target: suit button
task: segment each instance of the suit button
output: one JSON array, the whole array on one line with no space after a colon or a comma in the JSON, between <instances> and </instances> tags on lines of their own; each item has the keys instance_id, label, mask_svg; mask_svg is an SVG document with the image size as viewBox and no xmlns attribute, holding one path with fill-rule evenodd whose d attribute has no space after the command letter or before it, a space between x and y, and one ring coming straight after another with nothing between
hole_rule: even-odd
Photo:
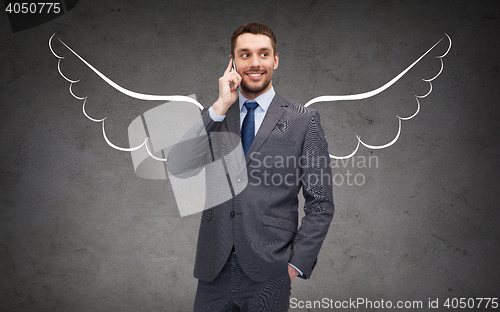
<instances>
[{"instance_id":1,"label":"suit button","mask_svg":"<svg viewBox=\"0 0 500 312\"><path fill-rule=\"evenodd\" d=\"M231 217L234 217L235 213L234 211L231 211L230 214Z\"/></svg>"},{"instance_id":2,"label":"suit button","mask_svg":"<svg viewBox=\"0 0 500 312\"><path fill-rule=\"evenodd\" d=\"M237 181L240 182L242 181L241 178L237 178Z\"/></svg>"}]
</instances>

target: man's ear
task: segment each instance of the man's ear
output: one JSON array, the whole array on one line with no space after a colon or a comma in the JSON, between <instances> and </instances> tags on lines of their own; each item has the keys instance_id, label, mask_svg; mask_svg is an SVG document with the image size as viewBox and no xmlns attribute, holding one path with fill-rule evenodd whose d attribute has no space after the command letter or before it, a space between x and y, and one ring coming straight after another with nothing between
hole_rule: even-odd
<instances>
[{"instance_id":1,"label":"man's ear","mask_svg":"<svg viewBox=\"0 0 500 312\"><path fill-rule=\"evenodd\" d=\"M276 70L278 66L279 61L279 57L277 52L274 57L274 70Z\"/></svg>"}]
</instances>

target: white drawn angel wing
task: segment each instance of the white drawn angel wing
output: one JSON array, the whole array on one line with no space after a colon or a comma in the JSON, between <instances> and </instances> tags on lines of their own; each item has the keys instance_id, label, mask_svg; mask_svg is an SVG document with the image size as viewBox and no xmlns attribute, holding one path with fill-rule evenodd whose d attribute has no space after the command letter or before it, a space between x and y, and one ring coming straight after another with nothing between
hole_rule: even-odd
<instances>
[{"instance_id":1,"label":"white drawn angel wing","mask_svg":"<svg viewBox=\"0 0 500 312\"><path fill-rule=\"evenodd\" d=\"M447 55L451 48L452 44L451 38L445 32L445 35L449 42L449 45L445 53L439 56L435 56L441 61L441 67L438 73L433 77L429 79L421 79L425 82L429 82L429 91L423 95L415 95L417 106L415 113L407 117L401 117L397 115L399 125L397 133L393 140L383 145L371 145L362 141L359 135L355 135L358 141L355 150L350 154L343 156L337 156L330 154L330 157L334 159L347 159L355 155L359 148L360 144L370 149L381 149L386 148L394 144L398 139L401 133L401 124L402 120L410 120L418 114L420 110L420 104L419 99L427 97L432 91L432 81L436 79L442 72L444 67L443 58ZM384 91L390 87L400 79L412 68L435 48L445 37L443 37L415 61L399 74L391 80L382 86L374 90L362 93L349 95L343 95L321 96L315 98L309 101L305 104L305 108L319 102L349 101L366 99L376 95Z\"/></svg>"},{"instance_id":2,"label":"white drawn angel wing","mask_svg":"<svg viewBox=\"0 0 500 312\"><path fill-rule=\"evenodd\" d=\"M65 47L108 84L120 92L126 95L136 99L150 101L164 101L187 102L196 105L201 111L204 107L195 99L189 96L175 95L152 95L135 92L124 88L114 82L99 71L90 64L67 45L62 41L56 37ZM166 159L155 156L148 145L149 136L146 136L141 144L133 147L120 147L112 143L107 137L105 129L105 121L107 117L100 119L93 118L87 114L85 107L88 96L80 97L74 94L72 87L74 84L79 82L79 80L72 80L68 78L62 73L60 64L64 57L56 54L52 46L52 41L55 36L55 32L50 38L48 42L49 47L52 53L58 59L58 71L61 76L70 83L69 90L72 96L79 100L83 100L82 109L84 115L93 122L102 123L102 130L104 139L107 143L107 144L113 148L121 151L132 152L136 151L144 147L152 158L159 161L166 161Z\"/></svg>"}]
</instances>

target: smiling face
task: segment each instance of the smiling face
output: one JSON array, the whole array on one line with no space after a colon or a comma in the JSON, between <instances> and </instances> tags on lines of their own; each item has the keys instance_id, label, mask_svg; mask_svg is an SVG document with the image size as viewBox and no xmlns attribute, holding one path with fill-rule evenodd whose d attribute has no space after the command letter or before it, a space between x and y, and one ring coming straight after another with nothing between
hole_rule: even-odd
<instances>
[{"instance_id":1,"label":"smiling face","mask_svg":"<svg viewBox=\"0 0 500 312\"><path fill-rule=\"evenodd\" d=\"M237 72L241 75L242 81L240 86L241 92L247 99L253 99L271 89L273 72L278 66L278 53L274 54L271 40L268 36L261 34L244 33L237 37L234 52L234 58L236 65Z\"/></svg>"}]
</instances>

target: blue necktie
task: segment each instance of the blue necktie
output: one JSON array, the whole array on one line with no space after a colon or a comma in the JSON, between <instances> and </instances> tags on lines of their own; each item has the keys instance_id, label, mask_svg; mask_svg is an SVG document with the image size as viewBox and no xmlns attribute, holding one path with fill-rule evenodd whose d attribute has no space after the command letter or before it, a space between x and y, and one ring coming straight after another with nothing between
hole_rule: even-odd
<instances>
[{"instance_id":1,"label":"blue necktie","mask_svg":"<svg viewBox=\"0 0 500 312\"><path fill-rule=\"evenodd\" d=\"M255 119L254 110L259 106L257 102L253 100L249 100L244 103L247 110L247 113L243 121L241 132L241 138L245 156L247 153L254 139L255 135Z\"/></svg>"}]
</instances>

